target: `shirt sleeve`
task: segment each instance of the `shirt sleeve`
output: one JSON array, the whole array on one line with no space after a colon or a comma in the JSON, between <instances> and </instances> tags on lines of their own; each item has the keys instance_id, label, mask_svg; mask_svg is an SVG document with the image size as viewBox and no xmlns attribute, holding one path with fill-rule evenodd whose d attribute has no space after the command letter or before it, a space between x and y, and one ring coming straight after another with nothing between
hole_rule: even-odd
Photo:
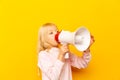
<instances>
[{"instance_id":1,"label":"shirt sleeve","mask_svg":"<svg viewBox=\"0 0 120 80\"><path fill-rule=\"evenodd\" d=\"M78 68L78 69L85 68L86 68L91 59L91 55L90 52L84 52L82 57L79 57L71 53L70 54L70 62L72 66Z\"/></svg>"},{"instance_id":2,"label":"shirt sleeve","mask_svg":"<svg viewBox=\"0 0 120 80\"><path fill-rule=\"evenodd\" d=\"M58 60L55 61L55 63L52 63L50 59L48 58L50 57L45 57L47 56L43 54L45 53L41 54L43 53L39 53L38 60L38 66L45 75L51 80L58 80L63 66L64 64L62 61Z\"/></svg>"}]
</instances>

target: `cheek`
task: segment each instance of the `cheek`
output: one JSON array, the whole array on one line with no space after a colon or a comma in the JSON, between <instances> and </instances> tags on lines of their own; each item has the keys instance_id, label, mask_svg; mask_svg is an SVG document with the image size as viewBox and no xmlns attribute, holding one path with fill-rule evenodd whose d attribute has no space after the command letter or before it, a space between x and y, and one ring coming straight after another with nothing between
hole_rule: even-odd
<instances>
[{"instance_id":1,"label":"cheek","mask_svg":"<svg viewBox=\"0 0 120 80\"><path fill-rule=\"evenodd\" d=\"M47 40L52 41L54 40L54 35L49 35L47 38Z\"/></svg>"}]
</instances>

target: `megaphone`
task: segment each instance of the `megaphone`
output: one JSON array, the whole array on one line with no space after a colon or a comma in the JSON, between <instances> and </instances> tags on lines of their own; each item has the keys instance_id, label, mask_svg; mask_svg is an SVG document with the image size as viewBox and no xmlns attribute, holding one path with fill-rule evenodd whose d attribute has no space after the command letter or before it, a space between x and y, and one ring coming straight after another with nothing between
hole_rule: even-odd
<instances>
[{"instance_id":1,"label":"megaphone","mask_svg":"<svg viewBox=\"0 0 120 80\"><path fill-rule=\"evenodd\" d=\"M59 32L55 35L55 39L56 41L61 43L62 44L70 44L74 45L77 49L77 50L82 51L86 50L89 46L90 44L90 32L84 27L80 27L82 28L78 28L75 32L66 31L62 30L63 31ZM68 57L69 59L69 54L68 53L65 55L67 59Z\"/></svg>"}]
</instances>

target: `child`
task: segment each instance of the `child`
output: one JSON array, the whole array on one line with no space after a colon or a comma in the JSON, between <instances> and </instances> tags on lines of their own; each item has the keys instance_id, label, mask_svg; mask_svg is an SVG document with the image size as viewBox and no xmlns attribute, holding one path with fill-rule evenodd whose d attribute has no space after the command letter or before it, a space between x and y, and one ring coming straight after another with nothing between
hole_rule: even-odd
<instances>
[{"instance_id":1,"label":"child","mask_svg":"<svg viewBox=\"0 0 120 80\"><path fill-rule=\"evenodd\" d=\"M86 68L91 58L89 47L87 50L83 51L83 56L81 57L79 57L71 53L70 54L69 50L68 45L62 45L59 47L58 48L58 43L56 42L54 38L56 33L57 33L58 30L55 24L51 23L47 23L45 24L40 28L38 36L38 54L39 52L38 57L38 67L41 69L42 73L42 80L72 80L72 75L71 66L73 66L80 69L82 68ZM70 58L66 59L64 57L67 51L68 52L69 52L69 57ZM92 36L91 39L91 45L94 41L93 37Z\"/></svg>"}]
</instances>

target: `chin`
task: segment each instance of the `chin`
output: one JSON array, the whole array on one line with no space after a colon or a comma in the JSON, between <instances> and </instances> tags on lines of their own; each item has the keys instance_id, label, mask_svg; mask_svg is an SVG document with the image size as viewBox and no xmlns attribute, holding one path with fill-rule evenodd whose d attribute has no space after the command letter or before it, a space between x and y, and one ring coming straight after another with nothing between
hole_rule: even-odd
<instances>
[{"instance_id":1,"label":"chin","mask_svg":"<svg viewBox=\"0 0 120 80\"><path fill-rule=\"evenodd\" d=\"M57 47L58 45L58 43L55 43L54 46Z\"/></svg>"}]
</instances>

